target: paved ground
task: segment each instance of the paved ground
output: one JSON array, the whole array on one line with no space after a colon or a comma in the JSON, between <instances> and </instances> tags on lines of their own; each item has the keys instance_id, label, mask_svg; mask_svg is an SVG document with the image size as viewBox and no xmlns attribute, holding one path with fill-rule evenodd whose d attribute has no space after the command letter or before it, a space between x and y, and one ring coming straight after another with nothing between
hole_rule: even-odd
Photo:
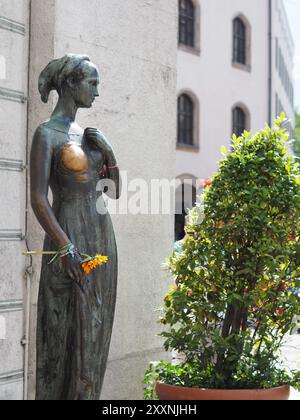
<instances>
[{"instance_id":1,"label":"paved ground","mask_svg":"<svg viewBox=\"0 0 300 420\"><path fill-rule=\"evenodd\" d=\"M287 362L287 366L290 368L300 370L300 334L295 334L288 337L283 347L283 353L285 357ZM295 391L296 390L292 390L291 396L290 400L300 400L300 393Z\"/></svg>"}]
</instances>

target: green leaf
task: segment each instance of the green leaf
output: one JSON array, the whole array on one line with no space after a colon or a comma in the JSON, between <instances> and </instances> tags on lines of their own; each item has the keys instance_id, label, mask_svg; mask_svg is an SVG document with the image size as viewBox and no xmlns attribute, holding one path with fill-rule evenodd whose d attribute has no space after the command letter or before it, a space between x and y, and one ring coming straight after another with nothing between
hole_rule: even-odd
<instances>
[{"instance_id":1,"label":"green leaf","mask_svg":"<svg viewBox=\"0 0 300 420\"><path fill-rule=\"evenodd\" d=\"M250 139L251 137L251 133L245 130L244 129L243 135L245 138L246 139Z\"/></svg>"},{"instance_id":2,"label":"green leaf","mask_svg":"<svg viewBox=\"0 0 300 420\"><path fill-rule=\"evenodd\" d=\"M225 146L222 146L221 148L221 152L223 156L226 156L227 154L227 150Z\"/></svg>"},{"instance_id":3,"label":"green leaf","mask_svg":"<svg viewBox=\"0 0 300 420\"><path fill-rule=\"evenodd\" d=\"M284 141L288 141L290 137L289 133L285 133L281 135L283 136L282 137Z\"/></svg>"},{"instance_id":4,"label":"green leaf","mask_svg":"<svg viewBox=\"0 0 300 420\"><path fill-rule=\"evenodd\" d=\"M286 116L284 112L281 112L280 117L280 122L282 123L286 120Z\"/></svg>"}]
</instances>

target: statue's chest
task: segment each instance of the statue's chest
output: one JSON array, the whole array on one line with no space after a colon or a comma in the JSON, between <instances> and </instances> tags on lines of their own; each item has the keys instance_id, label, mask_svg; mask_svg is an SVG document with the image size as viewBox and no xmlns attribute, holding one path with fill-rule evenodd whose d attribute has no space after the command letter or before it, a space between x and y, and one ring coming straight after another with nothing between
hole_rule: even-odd
<instances>
[{"instance_id":1,"label":"statue's chest","mask_svg":"<svg viewBox=\"0 0 300 420\"><path fill-rule=\"evenodd\" d=\"M62 175L71 177L81 182L87 182L99 174L103 165L103 157L100 151L89 148L87 145L76 142L68 141L57 148L55 155L55 164L54 166L58 173Z\"/></svg>"}]
</instances>

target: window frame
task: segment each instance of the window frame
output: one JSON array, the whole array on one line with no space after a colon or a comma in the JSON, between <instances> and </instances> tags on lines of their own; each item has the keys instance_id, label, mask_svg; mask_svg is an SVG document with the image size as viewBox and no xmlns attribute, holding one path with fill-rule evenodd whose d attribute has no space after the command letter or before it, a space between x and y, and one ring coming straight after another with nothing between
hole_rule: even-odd
<instances>
[{"instance_id":1,"label":"window frame","mask_svg":"<svg viewBox=\"0 0 300 420\"><path fill-rule=\"evenodd\" d=\"M246 52L247 38L247 31L246 26L243 21L240 17L236 17L233 22L233 61L238 64L245 65L247 64L247 56Z\"/></svg>"},{"instance_id":2,"label":"window frame","mask_svg":"<svg viewBox=\"0 0 300 420\"><path fill-rule=\"evenodd\" d=\"M232 18L232 66L238 69L250 72L251 70L251 41L252 33L251 26L248 20L242 14L238 14ZM244 34L238 33L237 22L241 23L240 30L243 26ZM244 59L242 60L239 59L238 55L242 55ZM244 47L243 45L242 49L239 43L244 43Z\"/></svg>"},{"instance_id":3,"label":"window frame","mask_svg":"<svg viewBox=\"0 0 300 420\"><path fill-rule=\"evenodd\" d=\"M193 38L191 43L185 43L184 39L181 38L181 19L187 19L181 15L181 5L184 0L178 0L178 49L188 53L193 54L199 56L200 54L200 31L201 27L200 22L201 18L200 13L200 5L199 0L188 0L191 5L192 5L193 9L193 22L192 26L193 30L192 38Z\"/></svg>"},{"instance_id":4,"label":"window frame","mask_svg":"<svg viewBox=\"0 0 300 420\"><path fill-rule=\"evenodd\" d=\"M195 8L194 4L192 0L178 0L179 10L179 44L180 44L193 49L195 46ZM187 6L186 8L181 6L185 5Z\"/></svg>"},{"instance_id":5,"label":"window frame","mask_svg":"<svg viewBox=\"0 0 300 420\"><path fill-rule=\"evenodd\" d=\"M177 126L176 145L177 149L189 151L199 152L199 121L200 117L199 102L197 97L191 92L187 90L182 90L177 97ZM180 100L182 97L186 97L192 106L192 113L187 109L180 109ZM186 126L190 132L188 142L179 142L181 136L180 131L184 129ZM190 119L188 123L184 123L183 128L180 119L181 115L185 118L189 117Z\"/></svg>"},{"instance_id":6,"label":"window frame","mask_svg":"<svg viewBox=\"0 0 300 420\"><path fill-rule=\"evenodd\" d=\"M176 234L176 228L179 224L182 226L181 233L184 237L184 228L188 209L194 207L197 200L197 179L194 175L186 174L182 174L175 179L180 181L180 185L176 187L175 194L175 236ZM192 198L192 202L188 202L188 198ZM177 238L178 241L183 238Z\"/></svg>"},{"instance_id":7,"label":"window frame","mask_svg":"<svg viewBox=\"0 0 300 420\"><path fill-rule=\"evenodd\" d=\"M250 114L248 110L243 104L239 103L237 103L232 107L231 118L231 126L232 134L234 134L238 137L242 135L245 130L248 131L250 126ZM243 124L234 117L236 117L236 113L237 111L241 111L244 119ZM237 127L240 130L236 130Z\"/></svg>"}]
</instances>

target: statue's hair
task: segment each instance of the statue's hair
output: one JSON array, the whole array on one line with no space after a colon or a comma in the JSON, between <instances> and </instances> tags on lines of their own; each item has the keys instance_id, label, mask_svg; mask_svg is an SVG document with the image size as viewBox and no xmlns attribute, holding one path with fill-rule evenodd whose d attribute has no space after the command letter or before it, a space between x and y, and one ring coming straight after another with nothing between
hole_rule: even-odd
<instances>
[{"instance_id":1,"label":"statue's hair","mask_svg":"<svg viewBox=\"0 0 300 420\"><path fill-rule=\"evenodd\" d=\"M90 62L90 58L86 55L66 54L65 56L59 59L52 60L45 68L41 73L39 79L39 91L41 95L41 98L44 103L48 102L49 95L52 90L56 90L60 96L61 95L63 83L65 82L68 77L73 76L75 81L79 81L84 78L84 74L81 65L84 61Z\"/></svg>"}]
</instances>

